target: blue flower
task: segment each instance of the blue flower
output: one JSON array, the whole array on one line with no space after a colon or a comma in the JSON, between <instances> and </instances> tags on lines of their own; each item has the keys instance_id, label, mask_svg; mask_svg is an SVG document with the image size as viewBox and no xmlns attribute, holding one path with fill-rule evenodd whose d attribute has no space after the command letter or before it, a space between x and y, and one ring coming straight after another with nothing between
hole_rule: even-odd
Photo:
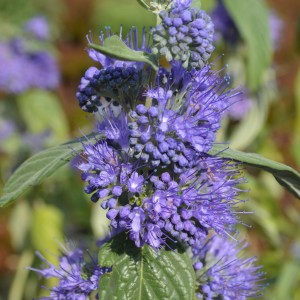
<instances>
[{"instance_id":1,"label":"blue flower","mask_svg":"<svg viewBox=\"0 0 300 300\"><path fill-rule=\"evenodd\" d=\"M78 300L80 299L85 300L93 291L97 291L100 277L105 273L110 271L110 268L106 268L100 267L97 263L97 253L94 258L90 254L91 262L87 262L81 249L78 248L73 251L68 252L59 257L59 265L57 266L48 262L41 254L37 252L37 256L49 267L43 269L27 268L38 273L47 279L52 278L57 278L58 282L56 286L52 287L49 297L44 298L42 299L60 300L67 299L74 300Z\"/></svg>"},{"instance_id":2,"label":"blue flower","mask_svg":"<svg viewBox=\"0 0 300 300\"><path fill-rule=\"evenodd\" d=\"M190 8L191 1L183 0L177 0L179 1L174 1L173 6L168 10L161 11L159 15L161 19L161 24L157 25L151 32L153 40L152 52L166 57L168 61L181 61L186 68L202 68L214 49L213 43L214 26L209 16L204 11L194 8Z\"/></svg>"},{"instance_id":3,"label":"blue flower","mask_svg":"<svg viewBox=\"0 0 300 300\"><path fill-rule=\"evenodd\" d=\"M194 267L196 271L198 287L197 299L215 299L219 298L231 300L244 300L250 297L257 297L264 286L260 283L263 279L263 274L261 271L261 267L255 265L256 261L255 257L249 258L245 258L242 251L247 245L230 240L215 235L199 248L192 248L194 255Z\"/></svg>"}]
</instances>

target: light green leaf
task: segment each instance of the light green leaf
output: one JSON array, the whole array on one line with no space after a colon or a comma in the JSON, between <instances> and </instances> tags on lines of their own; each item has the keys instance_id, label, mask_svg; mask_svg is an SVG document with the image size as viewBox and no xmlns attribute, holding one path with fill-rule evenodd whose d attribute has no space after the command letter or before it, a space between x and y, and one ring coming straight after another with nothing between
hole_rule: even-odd
<instances>
[{"instance_id":1,"label":"light green leaf","mask_svg":"<svg viewBox=\"0 0 300 300\"><path fill-rule=\"evenodd\" d=\"M148 64L155 70L159 69L158 68L155 56L145 52L141 51L136 51L129 48L116 34L104 40L104 46L93 44L94 43L89 44L89 47L104 54L116 59L124 61L129 61L144 62Z\"/></svg>"},{"instance_id":2,"label":"light green leaf","mask_svg":"<svg viewBox=\"0 0 300 300\"><path fill-rule=\"evenodd\" d=\"M289 191L296 197L300 200L300 175L297 171L290 167L281 163L276 162L254 153L248 153L228 148L221 144L217 144L208 152L212 155L216 155L220 157L231 159L235 161L244 163L244 164L264 170L272 174L279 183Z\"/></svg>"},{"instance_id":3,"label":"light green leaf","mask_svg":"<svg viewBox=\"0 0 300 300\"><path fill-rule=\"evenodd\" d=\"M167 249L162 249L156 253L150 246L146 245L141 248L137 248L132 241L127 238L126 234L120 234L107 243L100 249L99 256L99 264L103 266L112 266L112 271L102 276L99 283L99 300L167 300L171 299L178 300L193 300L195 293L195 274L191 260L186 252L178 245L174 245L173 250Z\"/></svg>"},{"instance_id":4,"label":"light green leaf","mask_svg":"<svg viewBox=\"0 0 300 300\"><path fill-rule=\"evenodd\" d=\"M247 71L249 86L251 90L255 91L260 84L261 79L264 72L269 65L272 58L272 47L269 24L269 14L268 9L264 1L260 0L242 1L244 0L223 0L224 4L232 17L247 47Z\"/></svg>"},{"instance_id":5,"label":"light green leaf","mask_svg":"<svg viewBox=\"0 0 300 300\"><path fill-rule=\"evenodd\" d=\"M37 134L42 133L48 130L53 134L52 143L57 144L63 142L68 136L68 122L62 107L57 98L54 94L47 91L37 90L32 90L18 97L18 106L21 115L30 133Z\"/></svg>"}]
</instances>

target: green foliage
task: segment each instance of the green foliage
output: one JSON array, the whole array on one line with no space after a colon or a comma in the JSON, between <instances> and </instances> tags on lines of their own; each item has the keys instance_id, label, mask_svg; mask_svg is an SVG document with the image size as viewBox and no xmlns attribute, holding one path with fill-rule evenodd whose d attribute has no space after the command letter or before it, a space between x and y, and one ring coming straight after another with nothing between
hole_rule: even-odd
<instances>
[{"instance_id":1,"label":"green foliage","mask_svg":"<svg viewBox=\"0 0 300 300\"><path fill-rule=\"evenodd\" d=\"M57 97L52 93L46 91L40 90L33 90L28 92L21 95L17 100L18 107L22 118L25 123L27 128L30 133L37 134L46 131L50 130L52 134L52 144L57 144L63 142L68 136L68 123L62 107L59 103Z\"/></svg>"},{"instance_id":2,"label":"green foliage","mask_svg":"<svg viewBox=\"0 0 300 300\"><path fill-rule=\"evenodd\" d=\"M264 170L270 173L274 176L276 180L296 197L300 200L300 174L295 170L290 167L263 157L257 154L253 153L246 153L241 151L230 149L229 148L224 150L224 145L215 145L211 151L209 151L210 154L220 156L218 157L228 158L238 162L241 162L247 165Z\"/></svg>"},{"instance_id":3,"label":"green foliage","mask_svg":"<svg viewBox=\"0 0 300 300\"><path fill-rule=\"evenodd\" d=\"M24 192L29 188L35 185L39 184L46 178L56 171L60 167L66 164L74 155L74 151L80 151L82 147L80 140L79 140L68 143L59 146L47 149L33 156L24 162L16 171L12 176L6 183L3 192L4 192L4 196L0 198L0 207L4 206L10 203L15 200Z\"/></svg>"},{"instance_id":4,"label":"green foliage","mask_svg":"<svg viewBox=\"0 0 300 300\"><path fill-rule=\"evenodd\" d=\"M232 17L247 47L247 66L248 84L251 90L255 91L259 86L264 72L270 64L272 57L272 47L268 19L269 17L267 8L264 1L258 0L244 1L228 0L224 0L224 4Z\"/></svg>"},{"instance_id":5,"label":"green foliage","mask_svg":"<svg viewBox=\"0 0 300 300\"><path fill-rule=\"evenodd\" d=\"M156 253L150 246L146 245L141 248L137 248L132 241L127 238L126 234L122 233L114 238L100 249L99 256L99 264L103 266L113 266L112 271L101 277L99 284L99 296L101 300L168 300L170 299L179 300L183 299L188 300L193 300L195 293L195 274L191 260L186 252L180 245L172 245L173 249L162 249Z\"/></svg>"},{"instance_id":6,"label":"green foliage","mask_svg":"<svg viewBox=\"0 0 300 300\"><path fill-rule=\"evenodd\" d=\"M137 51L130 49L118 36L114 35L105 39L103 47L99 45L93 44L89 44L89 47L113 58L118 59L124 61L129 61L144 62L148 64L155 70L159 69L158 68L155 56L142 51Z\"/></svg>"}]
</instances>

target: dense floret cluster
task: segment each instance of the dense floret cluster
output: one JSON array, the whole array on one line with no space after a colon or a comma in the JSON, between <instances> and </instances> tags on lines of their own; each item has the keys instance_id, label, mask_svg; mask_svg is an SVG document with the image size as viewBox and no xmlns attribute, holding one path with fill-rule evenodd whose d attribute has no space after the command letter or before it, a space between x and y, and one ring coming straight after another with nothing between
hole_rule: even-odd
<instances>
[{"instance_id":1,"label":"dense floret cluster","mask_svg":"<svg viewBox=\"0 0 300 300\"><path fill-rule=\"evenodd\" d=\"M239 164L232 160L222 158L219 154L210 152L216 143L216 135L221 126L221 120L240 93L228 89L228 78L212 70L212 65L205 64L213 49L213 25L209 16L203 11L191 7L191 0L175 0L158 14L162 22L151 31L152 49L146 41L146 34L143 30L141 45L137 41L137 31L134 27L124 40L120 33L119 39L128 47L130 53L142 52L145 58L156 56L157 68L151 69L146 59L137 61L116 59L117 54L110 56L99 48L93 47L92 38L88 38L91 47L88 51L92 59L101 64L102 68L90 67L81 80L77 96L80 107L85 111L96 115L98 119L93 138L85 140L77 167L81 172L82 180L86 183L85 192L91 195L91 200L106 210L106 216L109 220L112 234L122 232L139 247L149 244L156 251L176 241L190 249L195 261L194 267L198 278L197 295L199 299L245 299L256 294L258 282L261 274L253 264L255 259L241 259L233 243L225 240L235 235L235 225L240 222L238 207L240 190L239 185L244 182ZM75 256L74 264L68 257L66 267L50 268L40 272L44 277L49 273L61 279L57 289L64 292L63 288L72 286L72 281L76 282L74 293L88 295L96 286L93 281L106 271L97 266L92 268L91 275L82 279L80 270L81 262ZM105 34L100 34L100 46L105 45L104 40L113 36L108 27ZM162 55L168 60L169 66L159 66L158 62ZM71 277L65 282L65 269Z\"/></svg>"},{"instance_id":2,"label":"dense floret cluster","mask_svg":"<svg viewBox=\"0 0 300 300\"><path fill-rule=\"evenodd\" d=\"M194 258L195 262L194 266L199 284L197 298L200 299L219 299L220 296L223 299L235 299L244 300L250 297L258 297L263 286L258 283L262 280L263 274L260 267L255 266L256 258L245 258L242 252L246 245L235 241L222 238L214 234L201 249L194 248Z\"/></svg>"},{"instance_id":3,"label":"dense floret cluster","mask_svg":"<svg viewBox=\"0 0 300 300\"><path fill-rule=\"evenodd\" d=\"M99 280L102 275L111 270L108 268L102 268L97 263L97 253L94 258L89 254L91 261L88 263L83 251L78 248L72 251L69 251L59 257L59 265L57 266L49 262L39 253L37 253L38 257L49 267L44 269L28 268L38 273L43 277L47 278L54 278L58 279L58 285L52 288L49 297L42 299L61 300L86 300L89 295L94 291L97 291Z\"/></svg>"},{"instance_id":4,"label":"dense floret cluster","mask_svg":"<svg viewBox=\"0 0 300 300\"><path fill-rule=\"evenodd\" d=\"M0 90L9 93L17 94L32 88L49 89L53 89L57 87L59 83L59 72L57 63L53 55L43 50L36 50L30 49L29 44L26 39L26 37L20 36L12 39L4 40L0 41L0 65L3 66L0 73ZM41 17L39 18L35 18L27 22L24 26L26 31L32 34L32 38L38 40L45 40L48 36L48 27L46 21Z\"/></svg>"},{"instance_id":5,"label":"dense floret cluster","mask_svg":"<svg viewBox=\"0 0 300 300\"><path fill-rule=\"evenodd\" d=\"M205 11L194 8L190 8L191 1L174 1L172 8L168 10L164 10L160 12L161 23L152 30L153 40L153 45L152 52L155 54L159 54L165 56L168 61L181 61L186 66L194 68L202 68L214 49L213 43L214 26L210 18Z\"/></svg>"}]
</instances>

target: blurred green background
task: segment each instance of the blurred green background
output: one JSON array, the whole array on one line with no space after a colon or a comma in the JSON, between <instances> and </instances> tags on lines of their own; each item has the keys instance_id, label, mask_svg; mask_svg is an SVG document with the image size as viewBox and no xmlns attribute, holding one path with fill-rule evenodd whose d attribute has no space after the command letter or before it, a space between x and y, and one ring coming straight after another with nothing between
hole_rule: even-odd
<instances>
[{"instance_id":1,"label":"blurred green background","mask_svg":"<svg viewBox=\"0 0 300 300\"><path fill-rule=\"evenodd\" d=\"M61 75L59 87L53 90L31 89L19 94L12 94L0 90L0 126L4 127L4 119L14 123L14 131L0 143L0 194L5 182L20 163L40 149L58 144L91 131L93 120L80 109L75 96L80 79L88 67L94 64L85 51L87 43L85 35L91 31L95 39L104 26L111 25L114 32L118 32L121 23L125 33L133 24L139 28L155 26L155 17L138 5L135 0L27 0L0 0L0 41L20 35L24 22L37 15L43 15L48 20L50 35L47 48L56 57ZM219 139L231 141L234 147L246 151L259 153L269 158L282 162L300 170L300 2L296 0L270 0L266 3L268 12L277 14L277 37L271 57L255 87L246 75L251 43L242 33L233 44L222 37L216 41L216 50L213 58L219 68L229 64L227 71L232 75L233 85L244 87L248 92L244 94L252 104L242 119L231 117L226 118ZM44 284L35 273L25 270L26 265L38 267L41 263L34 257L34 251L39 250L51 261L55 262L59 249L59 244L66 243L90 247L99 238L104 236L107 229L103 215L97 205L92 205L84 193L79 174L69 166L64 167L39 186L34 188L9 207L0 210L0 299L25 300L47 295L47 291L38 287ZM239 229L250 243L249 253L256 255L264 268L267 285L263 299L300 299L300 202L281 188L270 174L247 168L247 187L251 191L245 196L250 200L240 209L255 212L244 216L243 220L247 225ZM260 12L254 11L250 24L245 22L246 30L252 26L260 29ZM202 0L202 6L212 12L216 6L216 1ZM43 138L39 143L33 140L24 142L24 135Z\"/></svg>"}]
</instances>

